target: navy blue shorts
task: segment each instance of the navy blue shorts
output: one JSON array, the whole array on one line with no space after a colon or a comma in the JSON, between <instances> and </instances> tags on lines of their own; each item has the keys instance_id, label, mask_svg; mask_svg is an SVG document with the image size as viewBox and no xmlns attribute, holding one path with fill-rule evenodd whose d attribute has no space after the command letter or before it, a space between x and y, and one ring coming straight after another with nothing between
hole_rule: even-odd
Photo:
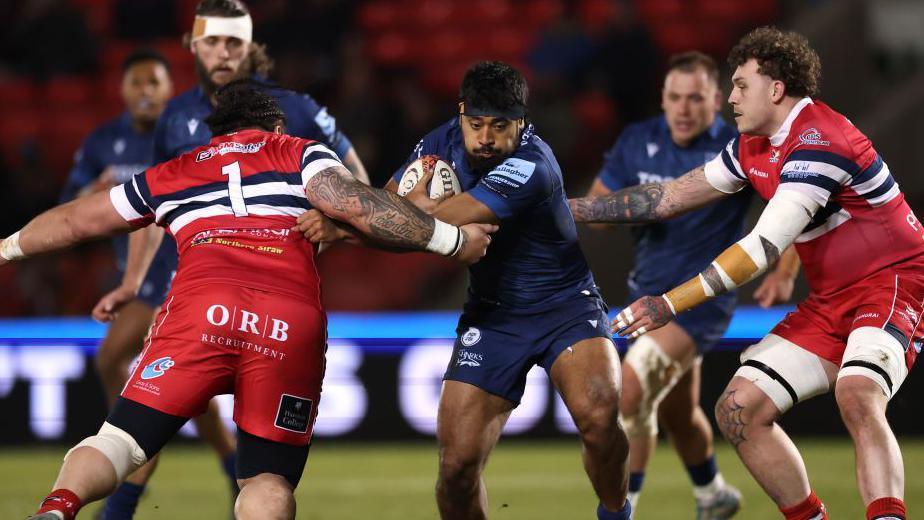
<instances>
[{"instance_id":1,"label":"navy blue shorts","mask_svg":"<svg viewBox=\"0 0 924 520\"><path fill-rule=\"evenodd\" d=\"M598 295L592 294L536 310L514 310L481 304L468 304L458 323L453 354L443 379L464 382L518 404L524 392L527 374L534 365L542 366L548 374L561 351L585 339L600 337L609 339L611 335L606 305Z\"/></svg>"},{"instance_id":2,"label":"navy blue shorts","mask_svg":"<svg viewBox=\"0 0 924 520\"><path fill-rule=\"evenodd\" d=\"M727 329L733 314L737 299L735 294L726 294L717 298L709 300L700 305L678 315L674 320L693 340L700 354L706 353L715 347L722 338ZM630 296L631 302L637 299Z\"/></svg>"},{"instance_id":3,"label":"navy blue shorts","mask_svg":"<svg viewBox=\"0 0 924 520\"><path fill-rule=\"evenodd\" d=\"M169 236L165 236L142 283L137 296L139 300L153 308L157 308L164 302L169 291L177 268L177 250L174 240Z\"/></svg>"}]
</instances>

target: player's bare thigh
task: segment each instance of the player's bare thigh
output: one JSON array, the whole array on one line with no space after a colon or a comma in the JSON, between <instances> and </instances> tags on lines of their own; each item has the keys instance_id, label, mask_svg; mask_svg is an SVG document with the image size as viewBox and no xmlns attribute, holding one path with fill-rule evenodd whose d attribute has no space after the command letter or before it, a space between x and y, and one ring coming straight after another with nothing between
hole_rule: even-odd
<instances>
[{"instance_id":1,"label":"player's bare thigh","mask_svg":"<svg viewBox=\"0 0 924 520\"><path fill-rule=\"evenodd\" d=\"M618 354L611 340L607 338L595 337L580 341L562 351L551 367L550 377L574 416L597 407L617 409L622 381Z\"/></svg>"},{"instance_id":2,"label":"player's bare thigh","mask_svg":"<svg viewBox=\"0 0 924 520\"><path fill-rule=\"evenodd\" d=\"M438 413L437 437L441 448L441 460L446 455L463 459L468 462L485 459L497 441L504 425L515 406L513 402L485 391L471 384L447 379L443 384Z\"/></svg>"},{"instance_id":3,"label":"player's bare thigh","mask_svg":"<svg viewBox=\"0 0 924 520\"><path fill-rule=\"evenodd\" d=\"M96 365L102 377L108 392L113 392L113 399L128 378L127 368L132 358L140 352L157 310L138 300L134 300L126 305L111 324L96 353Z\"/></svg>"}]
</instances>

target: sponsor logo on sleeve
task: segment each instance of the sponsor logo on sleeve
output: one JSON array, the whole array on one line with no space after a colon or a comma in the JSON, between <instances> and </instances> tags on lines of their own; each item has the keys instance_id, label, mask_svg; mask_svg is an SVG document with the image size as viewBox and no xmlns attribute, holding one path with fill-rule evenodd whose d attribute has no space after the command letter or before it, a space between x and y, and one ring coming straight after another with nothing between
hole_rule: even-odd
<instances>
[{"instance_id":1,"label":"sponsor logo on sleeve","mask_svg":"<svg viewBox=\"0 0 924 520\"><path fill-rule=\"evenodd\" d=\"M776 148L772 148L770 153L769 160L770 163L778 163L780 158L781 154L780 150Z\"/></svg>"},{"instance_id":2,"label":"sponsor logo on sleeve","mask_svg":"<svg viewBox=\"0 0 924 520\"><path fill-rule=\"evenodd\" d=\"M124 138L119 138L114 141L113 146L113 150L116 155L121 155L126 148L126 142Z\"/></svg>"},{"instance_id":3,"label":"sponsor logo on sleeve","mask_svg":"<svg viewBox=\"0 0 924 520\"><path fill-rule=\"evenodd\" d=\"M508 158L502 163L484 177L485 183L496 190L502 193L509 190L518 189L528 182L535 170L535 163L517 158Z\"/></svg>"},{"instance_id":4,"label":"sponsor logo on sleeve","mask_svg":"<svg viewBox=\"0 0 924 520\"><path fill-rule=\"evenodd\" d=\"M330 139L336 132L336 119L328 113L326 108L321 108L315 117L314 121L325 135Z\"/></svg>"},{"instance_id":5,"label":"sponsor logo on sleeve","mask_svg":"<svg viewBox=\"0 0 924 520\"><path fill-rule=\"evenodd\" d=\"M187 127L190 136L194 135L199 125L199 120L195 118L192 118L187 121Z\"/></svg>"},{"instance_id":6,"label":"sponsor logo on sleeve","mask_svg":"<svg viewBox=\"0 0 924 520\"><path fill-rule=\"evenodd\" d=\"M823 140L822 135L816 128L809 128L802 133L799 137L802 143L812 145L829 146L831 141Z\"/></svg>"}]
</instances>

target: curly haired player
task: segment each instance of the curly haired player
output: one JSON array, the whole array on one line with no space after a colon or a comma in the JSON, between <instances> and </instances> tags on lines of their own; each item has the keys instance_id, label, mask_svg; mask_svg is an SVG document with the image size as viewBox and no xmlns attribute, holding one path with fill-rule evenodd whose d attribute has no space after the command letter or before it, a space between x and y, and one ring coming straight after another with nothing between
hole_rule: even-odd
<instances>
[{"instance_id":1,"label":"curly haired player","mask_svg":"<svg viewBox=\"0 0 924 520\"><path fill-rule=\"evenodd\" d=\"M797 403L834 389L837 405L856 446L858 484L868 519L905 519L903 466L901 452L884 414L889 400L901 386L922 346L920 320L924 305L924 232L886 165L867 138L848 119L816 99L821 61L803 36L763 27L746 35L731 52L728 63L735 69L730 100L741 136L731 141L719 157L673 181L624 189L603 197L571 200L576 219L591 222L652 222L676 216L751 186L769 203L752 231L723 252L697 276L662 295L642 297L622 312L613 327L634 338L665 325L676 315L747 282L773 266L784 249L794 243L810 285L810 295L759 343L742 353L742 364L715 406L720 428L750 471L787 519L827 519L825 507L810 487L805 467L796 447L775 420Z\"/></svg>"}]
</instances>

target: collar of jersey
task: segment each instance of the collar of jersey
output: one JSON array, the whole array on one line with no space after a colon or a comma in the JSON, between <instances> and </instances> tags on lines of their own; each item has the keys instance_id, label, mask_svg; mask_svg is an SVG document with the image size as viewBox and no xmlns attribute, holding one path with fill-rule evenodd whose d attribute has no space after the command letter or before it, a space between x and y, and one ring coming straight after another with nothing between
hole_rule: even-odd
<instances>
[{"instance_id":1,"label":"collar of jersey","mask_svg":"<svg viewBox=\"0 0 924 520\"><path fill-rule=\"evenodd\" d=\"M264 133L271 133L265 130L249 128L237 131L230 134L225 134L217 136L214 136L210 139L209 144L215 144L221 142L243 140L255 134Z\"/></svg>"},{"instance_id":2,"label":"collar of jersey","mask_svg":"<svg viewBox=\"0 0 924 520\"><path fill-rule=\"evenodd\" d=\"M787 137L790 131L793 122L798 116L804 108L814 102L808 97L804 97L793 107L782 125L776 133L770 137L770 144L775 147L781 146Z\"/></svg>"}]
</instances>

